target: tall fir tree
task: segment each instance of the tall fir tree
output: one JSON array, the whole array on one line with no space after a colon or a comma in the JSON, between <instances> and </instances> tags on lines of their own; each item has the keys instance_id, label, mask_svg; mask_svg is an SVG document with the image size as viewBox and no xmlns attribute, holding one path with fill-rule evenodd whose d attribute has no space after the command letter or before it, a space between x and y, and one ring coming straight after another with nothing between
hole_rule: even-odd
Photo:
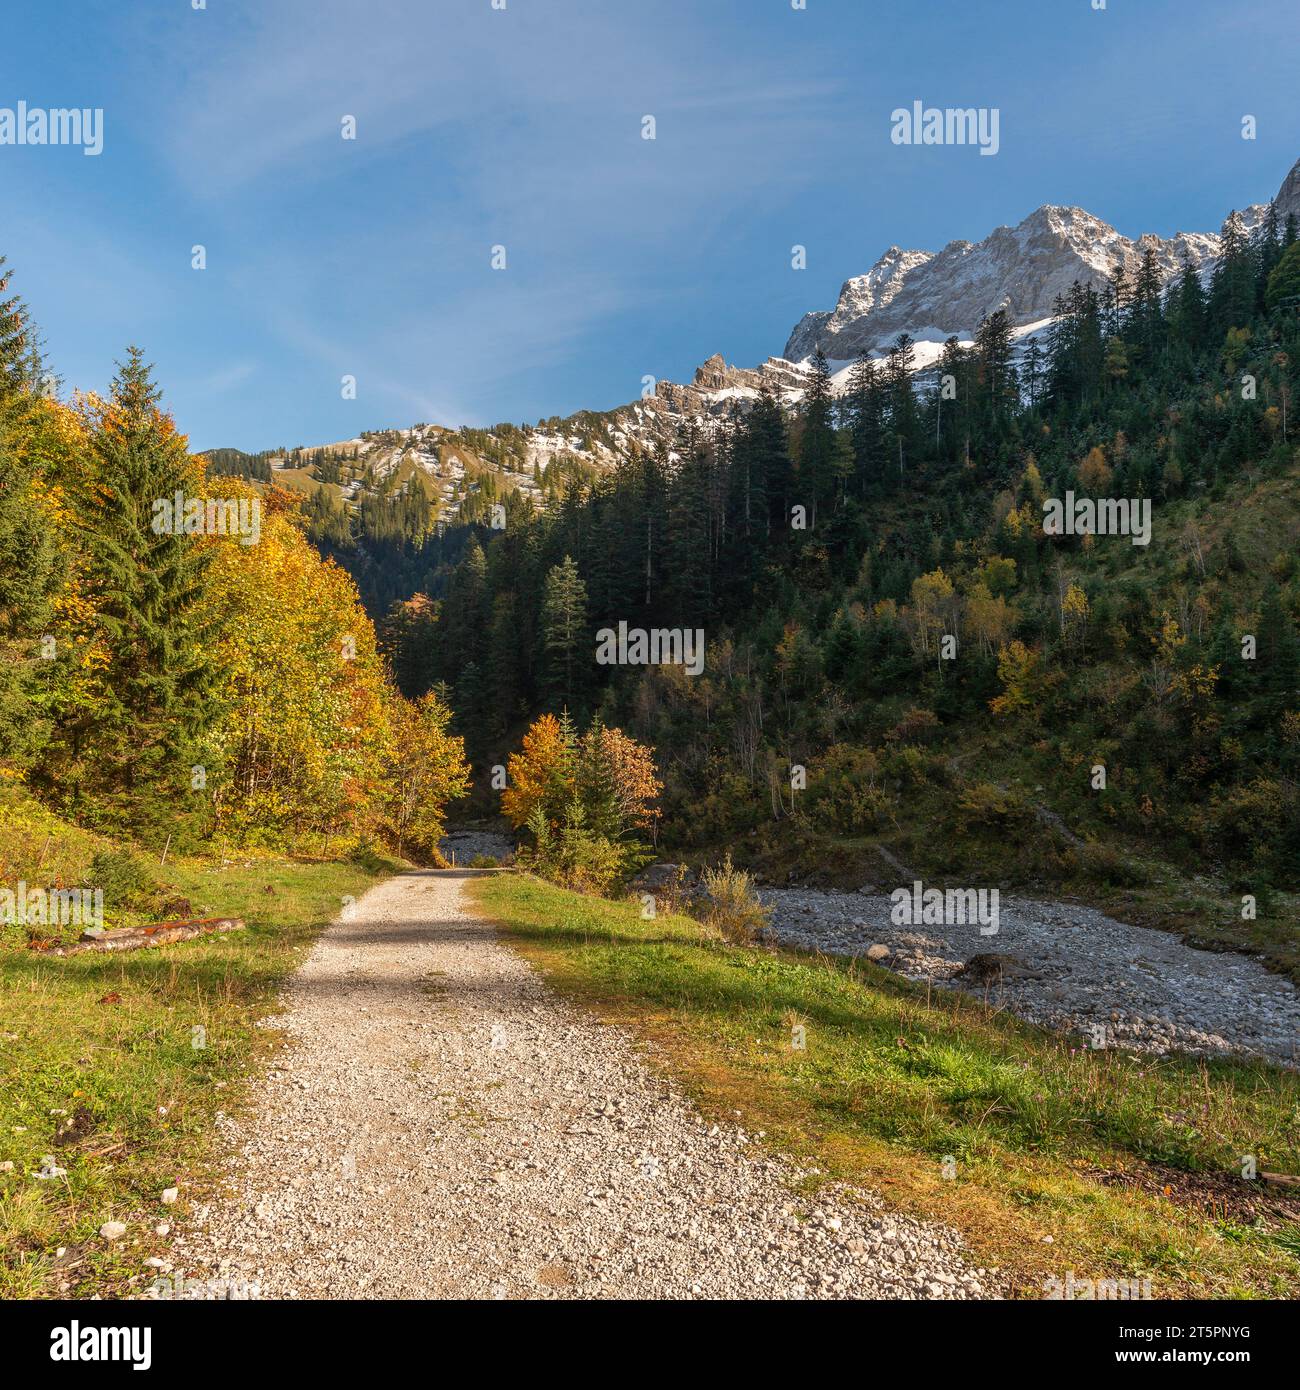
<instances>
[{"instance_id":1,"label":"tall fir tree","mask_svg":"<svg viewBox=\"0 0 1300 1390\"><path fill-rule=\"evenodd\" d=\"M178 842L203 829L211 808L205 785L215 779L214 750L206 739L223 706L216 687L215 632L205 583L212 543L200 534L157 525L157 502L196 499L203 486L201 468L188 456L185 440L159 406L160 396L139 348L132 347L118 372L91 437L87 495L80 498L80 530L91 600L99 619L98 668L92 698L62 712L63 735L78 756L77 811L90 823L128 827L144 838L159 841L170 833Z\"/></svg>"},{"instance_id":2,"label":"tall fir tree","mask_svg":"<svg viewBox=\"0 0 1300 1390\"><path fill-rule=\"evenodd\" d=\"M831 379L826 357L819 346L813 356L808 384L802 402L798 456L797 498L808 508L811 523L815 528L819 507L832 496L835 483L835 444Z\"/></svg>"},{"instance_id":3,"label":"tall fir tree","mask_svg":"<svg viewBox=\"0 0 1300 1390\"><path fill-rule=\"evenodd\" d=\"M586 587L573 557L565 555L564 560L547 573L542 601L541 622L544 662L544 684L552 708L578 707L589 682L587 678L592 656L589 640Z\"/></svg>"}]
</instances>

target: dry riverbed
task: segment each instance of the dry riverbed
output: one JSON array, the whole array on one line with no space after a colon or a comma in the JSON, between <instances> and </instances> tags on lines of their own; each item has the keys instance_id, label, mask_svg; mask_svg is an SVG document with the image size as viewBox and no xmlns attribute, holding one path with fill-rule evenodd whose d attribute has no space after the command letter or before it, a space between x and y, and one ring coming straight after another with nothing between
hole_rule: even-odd
<instances>
[{"instance_id":1,"label":"dry riverbed","mask_svg":"<svg viewBox=\"0 0 1300 1390\"><path fill-rule=\"evenodd\" d=\"M1196 950L1172 933L1126 924L1084 905L1001 897L997 934L981 935L979 925L897 925L891 920L892 898L880 892L839 893L798 889L762 889L759 896L773 909L772 928L781 944L845 956L867 955L874 945L873 958L910 979L965 990L1036 1023L1080 1034L1091 1044L1157 1053L1173 1050L1260 1056L1292 1067L1300 1063L1300 996L1292 983L1243 955ZM975 957L1001 957L965 967Z\"/></svg>"}]
</instances>

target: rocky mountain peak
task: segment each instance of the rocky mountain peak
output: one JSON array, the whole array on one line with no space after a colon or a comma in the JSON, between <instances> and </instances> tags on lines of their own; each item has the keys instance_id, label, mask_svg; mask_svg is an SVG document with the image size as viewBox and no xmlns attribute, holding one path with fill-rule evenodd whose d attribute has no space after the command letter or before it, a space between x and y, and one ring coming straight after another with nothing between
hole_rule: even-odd
<instances>
[{"instance_id":1,"label":"rocky mountain peak","mask_svg":"<svg viewBox=\"0 0 1300 1390\"><path fill-rule=\"evenodd\" d=\"M1050 319L1056 299L1078 282L1100 288L1119 267L1132 277L1150 248L1164 279L1176 275L1186 261L1204 273L1219 254L1219 232L1180 233L1164 238L1148 232L1134 240L1080 206L1043 204L1012 227L998 227L980 242L952 241L936 254L891 246L867 273L844 281L834 310L806 313L790 335L783 356L794 363L805 362L819 346L831 361L845 362L864 350L879 354L903 331L921 341L940 342L950 334L968 340L986 315L1005 309L1015 326L1024 327ZM1300 212L1300 164L1296 162L1275 199L1281 217ZM1254 230L1266 211L1266 205L1255 205L1239 214L1245 231Z\"/></svg>"},{"instance_id":2,"label":"rocky mountain peak","mask_svg":"<svg viewBox=\"0 0 1300 1390\"><path fill-rule=\"evenodd\" d=\"M1300 223L1300 160L1297 160L1281 186L1275 200L1279 219L1284 225L1288 215L1294 215Z\"/></svg>"}]
</instances>

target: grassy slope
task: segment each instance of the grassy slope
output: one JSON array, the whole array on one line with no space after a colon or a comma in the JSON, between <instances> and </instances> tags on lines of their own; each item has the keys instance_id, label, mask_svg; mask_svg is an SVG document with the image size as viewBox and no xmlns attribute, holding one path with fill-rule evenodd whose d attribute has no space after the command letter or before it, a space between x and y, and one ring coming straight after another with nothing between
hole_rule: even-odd
<instances>
[{"instance_id":1,"label":"grassy slope","mask_svg":"<svg viewBox=\"0 0 1300 1390\"><path fill-rule=\"evenodd\" d=\"M1260 1065L1089 1052L953 994L927 994L868 964L726 947L691 919L670 916L643 923L636 905L576 896L527 876L492 876L472 886L483 907L555 984L653 1041L707 1111L740 1114L789 1152L814 1159L829 1176L864 1181L902 1209L946 1220L961 1230L981 1261L1005 1269L1019 1292L1036 1298L1047 1276L1151 1278L1154 1296L1295 1296L1300 1289L1300 1206L1240 1177L1240 1154L1255 1154L1261 1168L1296 1172L1300 1077ZM806 1027L806 1051L792 1049L792 1027ZM944 1157L957 1160L957 1180L943 1178Z\"/></svg>"},{"instance_id":2,"label":"grassy slope","mask_svg":"<svg viewBox=\"0 0 1300 1390\"><path fill-rule=\"evenodd\" d=\"M10 934L0 947L0 1162L13 1161L14 1171L0 1173L0 1298L125 1293L150 1254L167 1255L152 1226L182 1206L210 1180L214 1114L237 1105L241 1079L274 1042L274 1034L255 1028L272 1007L278 985L301 959L318 929L339 911L343 895L357 895L397 867L379 862L302 864L275 858L221 864L191 860L169 865L156 875L200 910L208 908L246 917L248 931L144 952L52 958L19 948ZM7 793L0 805L0 883L81 883L94 851L106 843ZM98 1228L109 1219L128 1222L128 1236L112 1245L97 1236ZM50 1154L67 1177L44 1181L33 1177ZM180 1185L182 1205L165 1208L158 1199L163 1188ZM57 1129L76 1121L74 1135L66 1143L55 1140Z\"/></svg>"}]
</instances>

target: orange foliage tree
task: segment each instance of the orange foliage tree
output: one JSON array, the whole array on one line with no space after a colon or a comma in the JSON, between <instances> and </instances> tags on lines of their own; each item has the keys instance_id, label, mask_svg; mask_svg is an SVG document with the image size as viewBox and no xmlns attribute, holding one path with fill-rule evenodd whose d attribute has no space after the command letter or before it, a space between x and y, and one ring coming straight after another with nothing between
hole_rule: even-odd
<instances>
[{"instance_id":1,"label":"orange foliage tree","mask_svg":"<svg viewBox=\"0 0 1300 1390\"><path fill-rule=\"evenodd\" d=\"M616 728L594 721L586 733L579 737L567 713L558 719L549 713L538 718L524 736L521 749L508 759L508 784L502 795L502 811L516 828L527 825L538 810L550 826L559 826L575 803L582 808L583 821L596 833L614 840L631 831L652 829L659 814L653 803L663 788L656 772L652 750Z\"/></svg>"}]
</instances>

